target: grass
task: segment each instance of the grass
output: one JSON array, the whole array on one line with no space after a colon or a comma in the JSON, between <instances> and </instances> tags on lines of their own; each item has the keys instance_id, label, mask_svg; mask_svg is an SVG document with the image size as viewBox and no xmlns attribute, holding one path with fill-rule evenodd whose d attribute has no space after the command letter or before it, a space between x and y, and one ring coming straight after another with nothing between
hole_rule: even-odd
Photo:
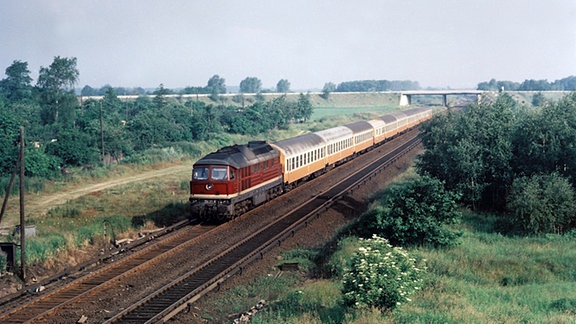
<instances>
[{"instance_id":1,"label":"grass","mask_svg":"<svg viewBox=\"0 0 576 324\"><path fill-rule=\"evenodd\" d=\"M382 106L378 107L372 107L368 108L364 107L315 107L310 120L321 120L329 118L334 118L334 116L353 116L360 113L364 115L368 115L372 118L383 115L393 110L397 110L397 107L386 106ZM361 114L359 117L363 117Z\"/></svg>"},{"instance_id":2,"label":"grass","mask_svg":"<svg viewBox=\"0 0 576 324\"><path fill-rule=\"evenodd\" d=\"M300 269L302 273L287 273L291 280L278 279L285 275L276 269L271 269L269 274L254 281L247 286L236 286L233 291L250 291L250 297L225 293L221 301L238 311L247 310L259 300L263 299L269 302L268 309L257 314L252 323L462 323L576 323L576 242L573 235L551 235L524 237L508 237L493 231L498 216L466 212L464 220L457 229L464 232L460 245L449 249L416 248L407 250L426 259L428 269L423 289L411 297L412 302L403 304L392 312L382 314L376 310L353 311L343 307L340 287L341 267L354 250L355 239L344 239L321 272L332 277L321 280L313 275L318 273L313 264ZM318 251L299 248L282 255L280 263L294 259L305 264L317 259ZM208 304L202 316L217 322L225 320L222 313ZM274 296L268 293L270 287L274 287Z\"/></svg>"}]
</instances>

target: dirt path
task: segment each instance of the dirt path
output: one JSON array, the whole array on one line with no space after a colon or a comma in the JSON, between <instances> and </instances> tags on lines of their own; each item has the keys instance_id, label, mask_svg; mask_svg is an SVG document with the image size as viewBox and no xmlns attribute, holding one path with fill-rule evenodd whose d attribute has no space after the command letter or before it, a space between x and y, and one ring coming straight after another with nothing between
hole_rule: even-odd
<instances>
[{"instance_id":1,"label":"dirt path","mask_svg":"<svg viewBox=\"0 0 576 324\"><path fill-rule=\"evenodd\" d=\"M109 189L116 186L127 184L133 182L144 181L156 178L179 174L183 175L182 179L186 179L186 174L191 172L191 167L188 163L155 170L146 171L136 175L124 176L96 183L86 185L76 184L68 186L58 193L46 194L28 194L25 198L25 210L27 215L34 215L33 217L42 216L51 208L91 193ZM9 208L2 221L1 227L9 227L14 226L17 221L19 210L18 197L11 197L9 203Z\"/></svg>"}]
</instances>

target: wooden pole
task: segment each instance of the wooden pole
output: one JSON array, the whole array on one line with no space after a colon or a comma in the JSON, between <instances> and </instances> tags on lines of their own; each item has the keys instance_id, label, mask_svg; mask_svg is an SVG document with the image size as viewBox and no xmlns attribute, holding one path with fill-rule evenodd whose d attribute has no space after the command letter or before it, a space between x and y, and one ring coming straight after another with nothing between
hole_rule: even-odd
<instances>
[{"instance_id":1,"label":"wooden pole","mask_svg":"<svg viewBox=\"0 0 576 324\"><path fill-rule=\"evenodd\" d=\"M105 159L104 142L104 138L103 125L103 121L102 104L102 100L100 100L100 117L101 135L101 141L102 157L102 161L103 165L107 165L105 163Z\"/></svg>"},{"instance_id":2,"label":"wooden pole","mask_svg":"<svg viewBox=\"0 0 576 324\"><path fill-rule=\"evenodd\" d=\"M16 175L18 172L18 166L20 162L17 158L17 160L14 166L14 167L9 184L5 194L5 196L0 213L0 224L1 222L6 209L9 196L12 190L12 189Z\"/></svg>"},{"instance_id":3,"label":"wooden pole","mask_svg":"<svg viewBox=\"0 0 576 324\"><path fill-rule=\"evenodd\" d=\"M24 128L22 125L20 128L20 223L21 257L21 277L24 282L26 281L25 250L25 215L24 192L25 188L24 184L25 180L24 173L25 169L24 148Z\"/></svg>"}]
</instances>

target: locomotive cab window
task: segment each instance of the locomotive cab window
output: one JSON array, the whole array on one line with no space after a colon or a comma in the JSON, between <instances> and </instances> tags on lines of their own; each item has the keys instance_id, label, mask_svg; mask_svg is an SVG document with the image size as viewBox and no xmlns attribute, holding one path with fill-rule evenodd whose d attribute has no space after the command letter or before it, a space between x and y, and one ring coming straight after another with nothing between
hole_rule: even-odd
<instances>
[{"instance_id":1,"label":"locomotive cab window","mask_svg":"<svg viewBox=\"0 0 576 324\"><path fill-rule=\"evenodd\" d=\"M208 178L208 167L195 167L193 170L193 179L196 180L207 180Z\"/></svg>"},{"instance_id":2,"label":"locomotive cab window","mask_svg":"<svg viewBox=\"0 0 576 324\"><path fill-rule=\"evenodd\" d=\"M228 176L227 168L225 167L213 167L212 170L211 179L214 180L227 180Z\"/></svg>"}]
</instances>

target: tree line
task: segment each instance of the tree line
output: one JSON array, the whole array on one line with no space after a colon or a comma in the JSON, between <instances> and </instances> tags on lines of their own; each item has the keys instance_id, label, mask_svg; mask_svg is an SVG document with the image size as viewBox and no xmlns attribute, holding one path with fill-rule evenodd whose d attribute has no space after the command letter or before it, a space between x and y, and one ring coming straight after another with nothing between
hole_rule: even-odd
<instances>
[{"instance_id":1,"label":"tree line","mask_svg":"<svg viewBox=\"0 0 576 324\"><path fill-rule=\"evenodd\" d=\"M477 90L492 91L576 91L576 76L570 76L565 78L551 82L544 80L536 80L532 79L526 80L520 83L511 81L499 81L492 79L486 82L478 83Z\"/></svg>"},{"instance_id":2,"label":"tree line","mask_svg":"<svg viewBox=\"0 0 576 324\"><path fill-rule=\"evenodd\" d=\"M214 101L217 101L218 95L227 93L227 88L225 79L216 74L209 79L206 86L188 86L179 90L165 89L166 94L209 94ZM289 81L285 79L280 79L274 89L263 89L262 82L258 77L247 77L240 82L239 88L240 93L262 93L268 92L287 93L291 92L291 85ZM154 91L147 90L141 87L128 88L122 87L113 87L114 91L119 95L149 95L154 94ZM103 96L109 88L113 88L109 84L98 88L94 88L86 84L80 91L80 96Z\"/></svg>"},{"instance_id":3,"label":"tree line","mask_svg":"<svg viewBox=\"0 0 576 324\"><path fill-rule=\"evenodd\" d=\"M0 177L10 175L18 157L17 146L20 125L26 129L26 175L32 177L57 177L62 169L71 166L95 165L101 163L104 157L108 160L139 159L147 149L175 147L185 150L190 147L191 142L212 139L224 132L238 134L257 135L275 128L285 128L288 124L308 119L313 111L309 96L302 94L294 101L281 96L269 101L257 100L241 108L216 103L210 104L194 100L169 97L170 91L161 85L151 95L142 95L131 101L119 100L117 89L110 87L105 88L102 99L79 100L74 89L79 77L76 58L55 57L50 66L40 68L38 80L33 86L27 62L15 61L5 70L6 78L0 80L0 149L3 153L0 157ZM225 90L224 79L216 76L209 80L208 85L216 95Z\"/></svg>"}]
</instances>

